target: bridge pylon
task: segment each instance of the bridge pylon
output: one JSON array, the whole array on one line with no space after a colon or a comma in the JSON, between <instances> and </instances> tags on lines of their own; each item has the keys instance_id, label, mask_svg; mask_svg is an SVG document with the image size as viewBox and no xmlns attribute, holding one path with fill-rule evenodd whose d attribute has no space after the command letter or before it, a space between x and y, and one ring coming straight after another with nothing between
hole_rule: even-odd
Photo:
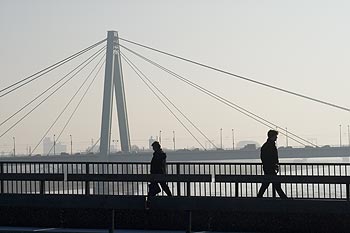
<instances>
[{"instance_id":1,"label":"bridge pylon","mask_svg":"<svg viewBox=\"0 0 350 233\"><path fill-rule=\"evenodd\" d=\"M130 152L130 141L128 121L126 103L122 68L120 52L118 32L114 31L108 31L107 36L107 43L106 56L105 71L104 88L102 110L100 145L100 153L103 155L107 155L110 153L111 133L113 110L113 97L115 92L116 102L116 106L118 119L121 149L122 152Z\"/></svg>"}]
</instances>

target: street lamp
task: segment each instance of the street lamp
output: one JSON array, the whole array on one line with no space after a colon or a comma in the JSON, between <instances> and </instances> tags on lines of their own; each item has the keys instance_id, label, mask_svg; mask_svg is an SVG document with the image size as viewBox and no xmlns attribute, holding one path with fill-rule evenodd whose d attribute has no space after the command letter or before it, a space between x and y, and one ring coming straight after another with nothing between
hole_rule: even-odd
<instances>
[{"instance_id":1,"label":"street lamp","mask_svg":"<svg viewBox=\"0 0 350 233\"><path fill-rule=\"evenodd\" d=\"M159 136L159 142L161 145L162 139L162 131L160 129Z\"/></svg>"},{"instance_id":2,"label":"street lamp","mask_svg":"<svg viewBox=\"0 0 350 233\"><path fill-rule=\"evenodd\" d=\"M223 149L222 135L222 128L220 128L220 148Z\"/></svg>"},{"instance_id":3,"label":"street lamp","mask_svg":"<svg viewBox=\"0 0 350 233\"><path fill-rule=\"evenodd\" d=\"M113 139L112 142L113 143L115 143L115 148L114 149L116 153L117 151L117 144L118 140Z\"/></svg>"},{"instance_id":4,"label":"street lamp","mask_svg":"<svg viewBox=\"0 0 350 233\"><path fill-rule=\"evenodd\" d=\"M16 148L15 137L13 137L13 154L14 158L16 154Z\"/></svg>"},{"instance_id":5,"label":"street lamp","mask_svg":"<svg viewBox=\"0 0 350 233\"><path fill-rule=\"evenodd\" d=\"M342 140L341 129L341 125L339 125L340 141L340 147L342 147Z\"/></svg>"},{"instance_id":6,"label":"street lamp","mask_svg":"<svg viewBox=\"0 0 350 233\"><path fill-rule=\"evenodd\" d=\"M173 142L174 152L176 150L175 147L175 131L173 131Z\"/></svg>"},{"instance_id":7,"label":"street lamp","mask_svg":"<svg viewBox=\"0 0 350 233\"><path fill-rule=\"evenodd\" d=\"M73 144L72 139L72 135L70 135L70 139L71 151L71 156L72 154L72 146Z\"/></svg>"},{"instance_id":8,"label":"street lamp","mask_svg":"<svg viewBox=\"0 0 350 233\"><path fill-rule=\"evenodd\" d=\"M232 150L234 150L234 129L232 129L232 147L233 145Z\"/></svg>"},{"instance_id":9,"label":"street lamp","mask_svg":"<svg viewBox=\"0 0 350 233\"><path fill-rule=\"evenodd\" d=\"M54 150L54 156L55 154L55 149L56 145L55 134L53 136L54 142L54 146L53 144L54 148L53 147Z\"/></svg>"},{"instance_id":10,"label":"street lamp","mask_svg":"<svg viewBox=\"0 0 350 233\"><path fill-rule=\"evenodd\" d=\"M348 127L348 141L349 141L348 145L350 148L350 128L348 124L347 129Z\"/></svg>"}]
</instances>

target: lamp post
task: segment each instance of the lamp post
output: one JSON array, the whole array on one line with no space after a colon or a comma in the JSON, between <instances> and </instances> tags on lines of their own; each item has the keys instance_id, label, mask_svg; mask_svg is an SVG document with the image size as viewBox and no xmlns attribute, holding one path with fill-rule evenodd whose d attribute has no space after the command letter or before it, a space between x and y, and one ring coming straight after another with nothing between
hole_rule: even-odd
<instances>
[{"instance_id":1,"label":"lamp post","mask_svg":"<svg viewBox=\"0 0 350 233\"><path fill-rule=\"evenodd\" d=\"M220 128L220 148L223 149L222 135L222 128Z\"/></svg>"},{"instance_id":2,"label":"lamp post","mask_svg":"<svg viewBox=\"0 0 350 233\"><path fill-rule=\"evenodd\" d=\"M15 137L13 137L13 154L14 158L16 154L16 148Z\"/></svg>"},{"instance_id":3,"label":"lamp post","mask_svg":"<svg viewBox=\"0 0 350 233\"><path fill-rule=\"evenodd\" d=\"M348 130L348 142L349 140L348 145L350 148L350 129L349 125L347 126Z\"/></svg>"},{"instance_id":4,"label":"lamp post","mask_svg":"<svg viewBox=\"0 0 350 233\"><path fill-rule=\"evenodd\" d=\"M232 150L234 150L234 143L235 145L234 140L234 129L232 129Z\"/></svg>"},{"instance_id":5,"label":"lamp post","mask_svg":"<svg viewBox=\"0 0 350 233\"><path fill-rule=\"evenodd\" d=\"M175 147L175 131L173 131L173 144L174 152L176 150Z\"/></svg>"},{"instance_id":6,"label":"lamp post","mask_svg":"<svg viewBox=\"0 0 350 233\"><path fill-rule=\"evenodd\" d=\"M161 135L162 131L160 129L159 134L159 142L161 145Z\"/></svg>"},{"instance_id":7,"label":"lamp post","mask_svg":"<svg viewBox=\"0 0 350 233\"><path fill-rule=\"evenodd\" d=\"M54 141L54 145L53 143L54 149L53 147L54 151L54 156L56 151L55 150L56 145L55 134L53 136Z\"/></svg>"},{"instance_id":8,"label":"lamp post","mask_svg":"<svg viewBox=\"0 0 350 233\"><path fill-rule=\"evenodd\" d=\"M72 154L72 147L73 143L72 139L72 135L70 135L70 140L71 152L71 156Z\"/></svg>"},{"instance_id":9,"label":"lamp post","mask_svg":"<svg viewBox=\"0 0 350 233\"><path fill-rule=\"evenodd\" d=\"M114 149L116 153L117 151L117 146L118 140L114 139L113 138L112 143L115 143L114 147L116 147Z\"/></svg>"},{"instance_id":10,"label":"lamp post","mask_svg":"<svg viewBox=\"0 0 350 233\"><path fill-rule=\"evenodd\" d=\"M339 125L339 130L340 140L339 138L340 142L340 147L342 147L342 140L341 129L341 125Z\"/></svg>"}]
</instances>

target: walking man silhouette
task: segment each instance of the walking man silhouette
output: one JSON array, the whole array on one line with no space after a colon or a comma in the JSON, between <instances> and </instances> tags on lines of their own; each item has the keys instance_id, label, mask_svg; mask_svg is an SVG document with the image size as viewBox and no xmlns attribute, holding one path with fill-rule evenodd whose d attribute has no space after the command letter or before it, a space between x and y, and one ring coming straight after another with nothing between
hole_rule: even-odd
<instances>
[{"instance_id":1,"label":"walking man silhouette","mask_svg":"<svg viewBox=\"0 0 350 233\"><path fill-rule=\"evenodd\" d=\"M260 155L262 162L263 166L263 170L265 175L276 176L279 171L278 151L276 146L275 143L277 139L278 131L274 130L269 130L267 135L268 137L267 141L265 142L261 148L261 155ZM286 194L284 192L281 187L281 183L275 182L273 184L273 189L276 190L280 197L281 198L287 198ZM263 182L257 195L257 197L263 197L263 195L270 183L268 182Z\"/></svg>"},{"instance_id":2,"label":"walking man silhouette","mask_svg":"<svg viewBox=\"0 0 350 233\"><path fill-rule=\"evenodd\" d=\"M151 168L150 173L153 174L166 174L166 153L164 153L159 142L157 141L156 141L152 143L152 147L154 151L153 156L151 162ZM151 182L149 186L149 188L148 197L155 196L159 193L161 192L161 190L157 182ZM171 192L166 182L159 182L160 185L164 191L168 196L172 196Z\"/></svg>"}]
</instances>

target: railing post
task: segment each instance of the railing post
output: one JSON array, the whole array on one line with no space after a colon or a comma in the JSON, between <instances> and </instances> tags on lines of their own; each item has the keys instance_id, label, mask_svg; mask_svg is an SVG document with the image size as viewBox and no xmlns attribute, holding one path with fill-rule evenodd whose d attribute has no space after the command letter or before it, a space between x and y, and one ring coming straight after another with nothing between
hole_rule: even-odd
<instances>
[{"instance_id":1,"label":"railing post","mask_svg":"<svg viewBox=\"0 0 350 233\"><path fill-rule=\"evenodd\" d=\"M191 194L190 190L191 192L190 187L190 182L185 183L187 184L187 196L190 196L190 192Z\"/></svg>"},{"instance_id":2,"label":"railing post","mask_svg":"<svg viewBox=\"0 0 350 233\"><path fill-rule=\"evenodd\" d=\"M42 180L40 182L40 188L39 186L40 190L40 194L45 194L45 182L46 181Z\"/></svg>"},{"instance_id":3,"label":"railing post","mask_svg":"<svg viewBox=\"0 0 350 233\"><path fill-rule=\"evenodd\" d=\"M187 224L186 233L191 233L192 218L192 213L189 209L187 212L186 210L187 220Z\"/></svg>"},{"instance_id":4,"label":"railing post","mask_svg":"<svg viewBox=\"0 0 350 233\"><path fill-rule=\"evenodd\" d=\"M235 197L239 197L239 183L237 182L235 182Z\"/></svg>"},{"instance_id":5,"label":"railing post","mask_svg":"<svg viewBox=\"0 0 350 233\"><path fill-rule=\"evenodd\" d=\"M181 196L181 186L180 182L177 182L177 196ZM176 165L176 174L179 175L180 173L180 165L178 162Z\"/></svg>"},{"instance_id":6,"label":"railing post","mask_svg":"<svg viewBox=\"0 0 350 233\"><path fill-rule=\"evenodd\" d=\"M109 233L114 233L115 221L115 211L113 208L111 211L111 223L109 231Z\"/></svg>"},{"instance_id":7,"label":"railing post","mask_svg":"<svg viewBox=\"0 0 350 233\"><path fill-rule=\"evenodd\" d=\"M89 181L85 181L85 195L90 195L90 183ZM86 174L89 174L89 164L87 163L85 164L86 168L85 171L86 169Z\"/></svg>"},{"instance_id":8,"label":"railing post","mask_svg":"<svg viewBox=\"0 0 350 233\"><path fill-rule=\"evenodd\" d=\"M350 185L348 182L346 185L346 198L348 202L350 199Z\"/></svg>"}]
</instances>

